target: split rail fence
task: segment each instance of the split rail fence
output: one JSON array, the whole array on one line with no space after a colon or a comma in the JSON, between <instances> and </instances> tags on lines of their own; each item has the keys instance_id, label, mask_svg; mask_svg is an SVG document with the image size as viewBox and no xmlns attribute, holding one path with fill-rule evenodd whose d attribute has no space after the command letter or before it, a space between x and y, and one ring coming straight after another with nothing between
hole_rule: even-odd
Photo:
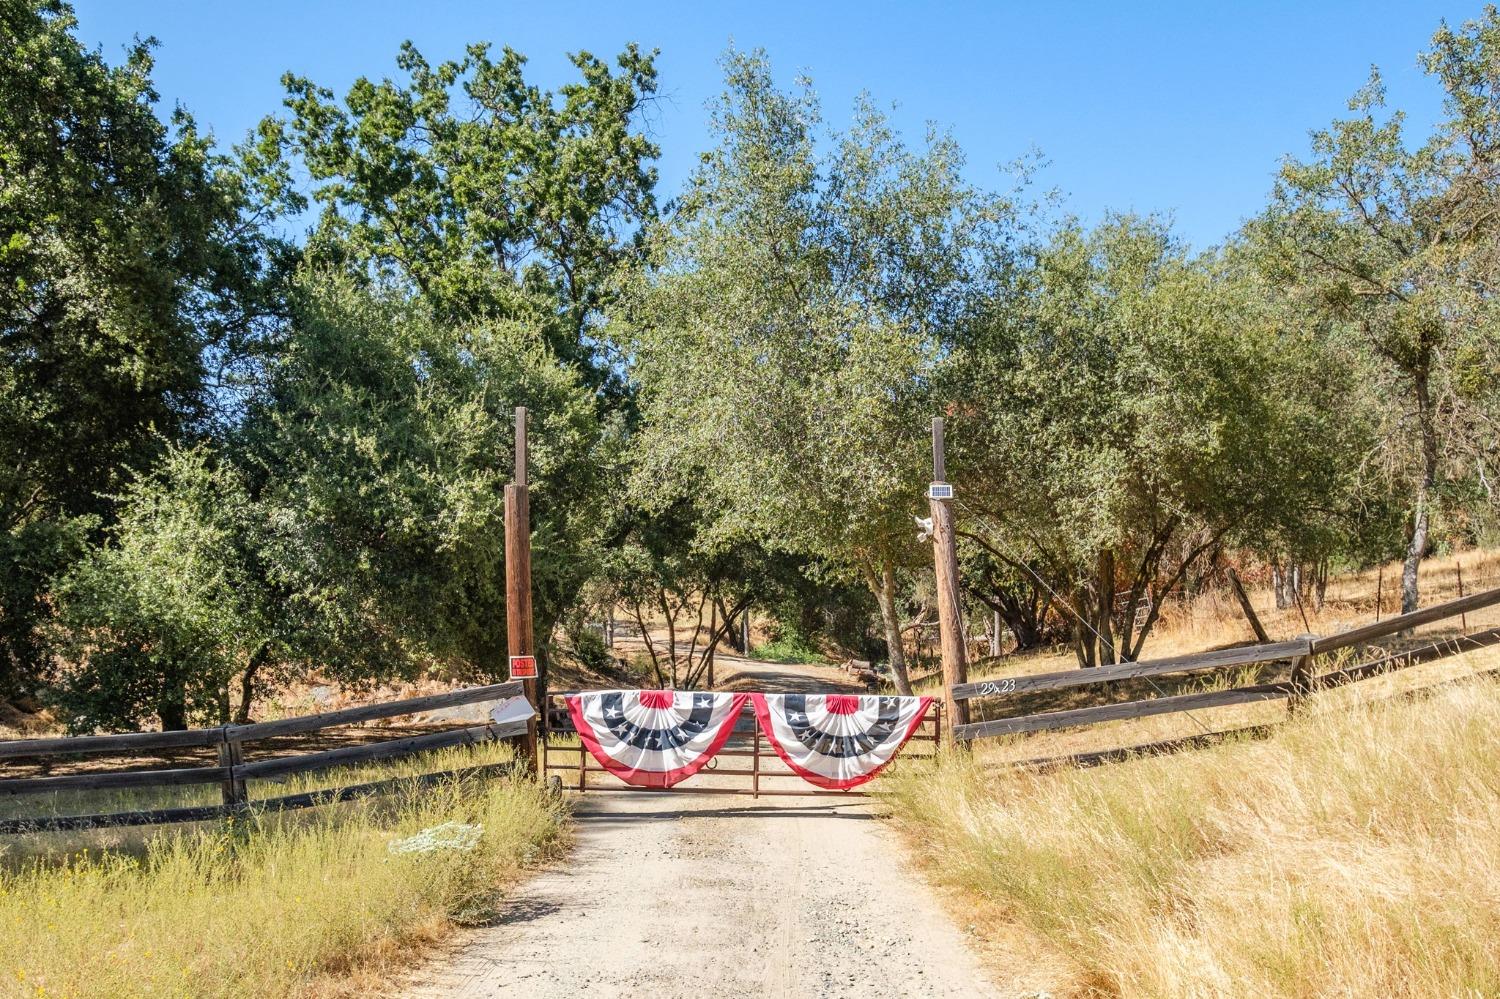
<instances>
[{"instance_id":1,"label":"split rail fence","mask_svg":"<svg viewBox=\"0 0 1500 999\"><path fill-rule=\"evenodd\" d=\"M176 731L25 739L0 741L0 762L188 749L217 749L217 765L182 768L130 768L52 776L0 779L0 797L48 794L63 791L100 791L216 784L221 788L221 804L88 814L0 819L0 834L7 834L216 820L255 810L278 811L311 807L463 778L501 775L515 768L513 761L396 778L263 799L250 799L246 782L410 756L434 750L525 736L527 721L474 725L320 751L246 761L243 747L262 741L375 720L519 696L523 685L515 681L266 722Z\"/></svg>"},{"instance_id":2,"label":"split rail fence","mask_svg":"<svg viewBox=\"0 0 1500 999\"><path fill-rule=\"evenodd\" d=\"M1500 587L1476 593L1325 636L1305 635L1289 641L1256 644L1210 652L1095 667L954 684L950 696L956 701L982 701L988 706L1018 694L1107 685L1170 674L1209 675L1245 667L1287 662L1290 668L1287 680L1217 690L1176 694L1100 705L1001 717L955 726L954 739L967 741L1274 700L1287 700L1293 707L1309 693L1374 677L1401 668L1500 643L1500 627L1434 640L1375 660L1335 668L1319 675L1313 671L1313 662L1319 656L1372 643L1429 624L1500 604ZM1027 763L1096 762L1137 752L1168 747L1166 742ZM1209 732L1208 737L1229 734ZM1173 740L1172 745L1193 740Z\"/></svg>"}]
</instances>

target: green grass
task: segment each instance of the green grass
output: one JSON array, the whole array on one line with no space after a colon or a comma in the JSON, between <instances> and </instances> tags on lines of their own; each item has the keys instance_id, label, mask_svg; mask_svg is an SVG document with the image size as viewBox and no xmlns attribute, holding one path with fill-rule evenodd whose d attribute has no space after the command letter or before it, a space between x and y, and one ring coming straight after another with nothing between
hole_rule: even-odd
<instances>
[{"instance_id":1,"label":"green grass","mask_svg":"<svg viewBox=\"0 0 1500 999\"><path fill-rule=\"evenodd\" d=\"M110 849L63 851L60 834L9 839L0 851L0 995L258 997L366 991L382 972L409 959L415 948L440 937L456 923L484 920L527 866L558 848L565 836L565 806L531 781L502 779L453 781L435 788L293 813L257 815L235 824L153 829L137 842L117 841ZM440 752L386 767L355 770L279 785L280 793L499 761L510 753L503 745ZM449 821L477 824L484 830L474 850L391 855L389 842Z\"/></svg>"},{"instance_id":2,"label":"green grass","mask_svg":"<svg viewBox=\"0 0 1500 999\"><path fill-rule=\"evenodd\" d=\"M754 647L749 654L749 658L760 661L788 664L821 663L826 661L827 657L800 635L793 632L787 632L773 641Z\"/></svg>"}]
</instances>

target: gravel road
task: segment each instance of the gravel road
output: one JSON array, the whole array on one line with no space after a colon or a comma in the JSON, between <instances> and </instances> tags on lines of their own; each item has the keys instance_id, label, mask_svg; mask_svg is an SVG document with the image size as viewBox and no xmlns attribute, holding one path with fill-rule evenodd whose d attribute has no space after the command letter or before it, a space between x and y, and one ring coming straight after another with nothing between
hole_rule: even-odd
<instances>
[{"instance_id":1,"label":"gravel road","mask_svg":"<svg viewBox=\"0 0 1500 999\"><path fill-rule=\"evenodd\" d=\"M478 999L482 997L649 997L664 999L695 996L900 997L998 996L958 930L905 860L902 842L875 817L880 805L869 800L693 794L684 790L664 793L594 791L576 798L576 846L565 860L522 885L493 925L463 933L452 947L421 969L400 995L408 999ZM782 666L725 657L722 687L782 691L853 689L846 674L821 666Z\"/></svg>"},{"instance_id":2,"label":"gravel road","mask_svg":"<svg viewBox=\"0 0 1500 999\"><path fill-rule=\"evenodd\" d=\"M871 815L877 805L809 798L746 799L737 796L601 792L584 795L579 804L577 846L564 865L542 873L521 888L496 924L464 934L456 947L421 971L406 997L577 997L797 996L932 997L996 995L956 929L916 875L906 869L896 837Z\"/></svg>"}]
</instances>

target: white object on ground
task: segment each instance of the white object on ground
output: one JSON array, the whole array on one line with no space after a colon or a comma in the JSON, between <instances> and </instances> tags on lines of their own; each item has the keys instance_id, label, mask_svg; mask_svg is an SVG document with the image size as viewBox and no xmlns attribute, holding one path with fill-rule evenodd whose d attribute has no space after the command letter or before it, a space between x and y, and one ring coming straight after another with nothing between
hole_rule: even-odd
<instances>
[{"instance_id":1,"label":"white object on ground","mask_svg":"<svg viewBox=\"0 0 1500 999\"><path fill-rule=\"evenodd\" d=\"M477 846L484 827L476 824L467 824L450 821L421 831L409 837L388 843L388 852L393 855L422 854L446 850L468 851Z\"/></svg>"}]
</instances>

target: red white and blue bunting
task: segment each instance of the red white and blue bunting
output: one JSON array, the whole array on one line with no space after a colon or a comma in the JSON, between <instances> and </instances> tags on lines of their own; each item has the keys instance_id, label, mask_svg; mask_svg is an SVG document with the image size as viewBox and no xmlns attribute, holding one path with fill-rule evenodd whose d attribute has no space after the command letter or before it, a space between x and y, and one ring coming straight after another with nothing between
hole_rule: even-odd
<instances>
[{"instance_id":1,"label":"red white and blue bunting","mask_svg":"<svg viewBox=\"0 0 1500 999\"><path fill-rule=\"evenodd\" d=\"M932 697L896 697L837 694L757 694L752 695L760 729L782 760L808 782L827 789L850 789L873 779L913 734L931 706Z\"/></svg>"},{"instance_id":2,"label":"red white and blue bunting","mask_svg":"<svg viewBox=\"0 0 1500 999\"><path fill-rule=\"evenodd\" d=\"M670 787L694 775L716 755L730 736L747 700L747 694L684 692L665 690L609 690L570 695L565 699L574 725L586 749L606 770L628 784L659 788Z\"/></svg>"}]
</instances>

